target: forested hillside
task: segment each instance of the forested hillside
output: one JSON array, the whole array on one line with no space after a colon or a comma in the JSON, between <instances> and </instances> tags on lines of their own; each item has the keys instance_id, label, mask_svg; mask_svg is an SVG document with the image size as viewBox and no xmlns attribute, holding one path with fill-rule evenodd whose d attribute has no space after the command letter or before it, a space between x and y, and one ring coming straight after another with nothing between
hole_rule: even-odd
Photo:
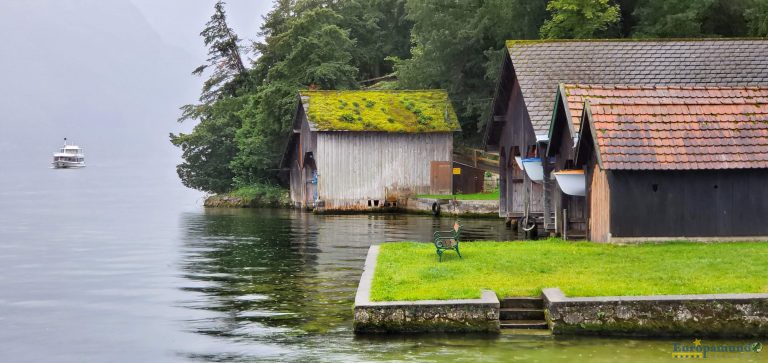
<instances>
[{"instance_id":1,"label":"forested hillside","mask_svg":"<svg viewBox=\"0 0 768 363\"><path fill-rule=\"evenodd\" d=\"M259 34L235 34L226 22L226 4L218 1L211 19L201 34L210 56L208 62L193 71L206 79L198 103L182 106L181 122L197 122L193 133L171 135L171 142L182 149L184 161L177 169L184 185L205 191L219 193L277 183L279 162L289 133L298 89L358 89L363 88L408 89L439 88L448 90L463 130L457 141L469 145L478 143L493 92L505 39L567 38L638 38L751 37L768 36L768 0L346 0L275 0L273 9L265 18Z\"/></svg>"}]
</instances>

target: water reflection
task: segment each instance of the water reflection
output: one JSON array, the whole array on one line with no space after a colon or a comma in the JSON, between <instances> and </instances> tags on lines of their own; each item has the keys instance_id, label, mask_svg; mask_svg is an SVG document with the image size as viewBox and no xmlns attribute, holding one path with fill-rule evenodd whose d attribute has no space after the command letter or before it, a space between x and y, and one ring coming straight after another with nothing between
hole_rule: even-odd
<instances>
[{"instance_id":1,"label":"water reflection","mask_svg":"<svg viewBox=\"0 0 768 363\"><path fill-rule=\"evenodd\" d=\"M215 361L430 361L545 362L562 361L609 362L622 361L665 362L671 359L672 344L688 339L662 340L614 339L579 337L526 336L504 333L499 336L473 335L452 336L439 334L417 335L354 336L351 331L353 298L367 250L370 245L386 241L412 240L429 241L434 230L451 228L452 219L435 219L429 216L373 215L320 216L293 211L273 210L207 210L203 213L183 214L180 270L183 275L181 287L186 298L178 303L193 313L183 321L183 329L213 339L210 343L177 352L184 359ZM467 240L510 240L516 237L498 220L464 219ZM707 361L758 361L765 357L758 355L711 356Z\"/></svg>"},{"instance_id":2,"label":"water reflection","mask_svg":"<svg viewBox=\"0 0 768 363\"><path fill-rule=\"evenodd\" d=\"M190 213L183 216L183 242L181 268L188 282L182 289L194 294L195 298L182 302L183 306L212 313L208 318L189 321L190 329L198 333L242 341L266 342L288 345L295 354L297 341L310 336L331 336L341 334L351 339L351 308L364 259L370 245L382 242L408 240L429 241L435 229L449 229L453 221L448 219L436 219L428 216L370 215L321 216L295 211L273 210L240 210L210 209L201 214ZM466 220L466 239L511 239L511 234L499 220ZM228 353L226 359L234 359Z\"/></svg>"}]
</instances>

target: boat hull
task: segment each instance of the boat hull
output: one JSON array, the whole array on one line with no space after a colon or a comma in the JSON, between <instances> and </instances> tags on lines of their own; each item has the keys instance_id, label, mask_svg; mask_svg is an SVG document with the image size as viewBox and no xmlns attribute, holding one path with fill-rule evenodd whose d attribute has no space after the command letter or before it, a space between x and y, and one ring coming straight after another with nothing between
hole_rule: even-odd
<instances>
[{"instance_id":1,"label":"boat hull","mask_svg":"<svg viewBox=\"0 0 768 363\"><path fill-rule=\"evenodd\" d=\"M85 167L85 163L84 162L80 162L58 161L53 161L52 164L53 168L60 169L81 168Z\"/></svg>"},{"instance_id":2,"label":"boat hull","mask_svg":"<svg viewBox=\"0 0 768 363\"><path fill-rule=\"evenodd\" d=\"M528 158L526 159L522 159L522 163L525 171L528 176L533 182L540 183L543 181L544 175L542 163L540 158Z\"/></svg>"},{"instance_id":3,"label":"boat hull","mask_svg":"<svg viewBox=\"0 0 768 363\"><path fill-rule=\"evenodd\" d=\"M554 175L561 190L566 194L574 196L586 196L586 189L585 176L583 171L577 171L554 172Z\"/></svg>"}]
</instances>

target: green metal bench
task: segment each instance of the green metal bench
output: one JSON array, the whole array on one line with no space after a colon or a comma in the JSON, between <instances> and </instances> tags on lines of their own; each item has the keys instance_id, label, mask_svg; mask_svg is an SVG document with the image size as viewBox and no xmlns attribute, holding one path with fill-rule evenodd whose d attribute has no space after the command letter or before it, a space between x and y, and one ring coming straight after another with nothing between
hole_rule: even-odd
<instances>
[{"instance_id":1,"label":"green metal bench","mask_svg":"<svg viewBox=\"0 0 768 363\"><path fill-rule=\"evenodd\" d=\"M445 251L450 250L455 250L459 257L462 258L459 249L459 238L462 227L457 220L453 225L453 230L449 231L436 231L434 234L434 244L440 261L442 261L442 256Z\"/></svg>"}]
</instances>

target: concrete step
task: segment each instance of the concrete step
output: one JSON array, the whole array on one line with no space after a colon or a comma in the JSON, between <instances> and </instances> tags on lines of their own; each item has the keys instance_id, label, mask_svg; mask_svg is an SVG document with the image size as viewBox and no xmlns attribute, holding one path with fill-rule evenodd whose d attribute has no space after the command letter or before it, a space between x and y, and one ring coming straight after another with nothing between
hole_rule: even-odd
<instances>
[{"instance_id":1,"label":"concrete step","mask_svg":"<svg viewBox=\"0 0 768 363\"><path fill-rule=\"evenodd\" d=\"M515 336L520 335L531 336L548 337L552 337L552 332L548 329L505 329L501 330L501 334Z\"/></svg>"},{"instance_id":2,"label":"concrete step","mask_svg":"<svg viewBox=\"0 0 768 363\"><path fill-rule=\"evenodd\" d=\"M541 309L519 308L500 308L500 320L545 320L544 311Z\"/></svg>"},{"instance_id":3,"label":"concrete step","mask_svg":"<svg viewBox=\"0 0 768 363\"><path fill-rule=\"evenodd\" d=\"M503 329L548 329L547 321L541 320L500 320L500 327Z\"/></svg>"},{"instance_id":4,"label":"concrete step","mask_svg":"<svg viewBox=\"0 0 768 363\"><path fill-rule=\"evenodd\" d=\"M532 309L543 309L543 299L539 298L531 297L515 297L513 298L505 298L500 301L500 308L504 309L507 308Z\"/></svg>"}]
</instances>

